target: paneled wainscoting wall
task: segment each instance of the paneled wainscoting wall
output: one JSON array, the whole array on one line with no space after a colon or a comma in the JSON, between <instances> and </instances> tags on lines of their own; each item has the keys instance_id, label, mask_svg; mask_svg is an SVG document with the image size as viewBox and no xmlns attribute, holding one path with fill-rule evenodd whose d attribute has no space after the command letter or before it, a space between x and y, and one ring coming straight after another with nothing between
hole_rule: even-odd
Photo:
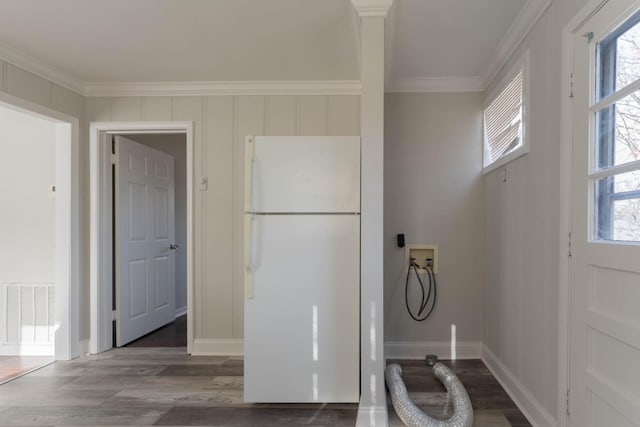
<instances>
[{"instance_id":1,"label":"paneled wainscoting wall","mask_svg":"<svg viewBox=\"0 0 640 427\"><path fill-rule=\"evenodd\" d=\"M1 314L0 324L1 330L0 355L54 355L54 349L55 327L54 328L55 284L38 284L4 283L1 288L2 297L0 299Z\"/></svg>"},{"instance_id":2,"label":"paneled wainscoting wall","mask_svg":"<svg viewBox=\"0 0 640 427\"><path fill-rule=\"evenodd\" d=\"M207 96L93 97L86 100L86 115L88 122L157 121L194 121L194 150L195 216L194 221L195 259L194 293L193 297L194 333L193 354L242 355L243 317L243 252L242 223L244 180L244 143L246 135L318 135L351 136L360 134L360 97L356 95L274 95L265 96L244 95L240 96Z\"/></svg>"}]
</instances>

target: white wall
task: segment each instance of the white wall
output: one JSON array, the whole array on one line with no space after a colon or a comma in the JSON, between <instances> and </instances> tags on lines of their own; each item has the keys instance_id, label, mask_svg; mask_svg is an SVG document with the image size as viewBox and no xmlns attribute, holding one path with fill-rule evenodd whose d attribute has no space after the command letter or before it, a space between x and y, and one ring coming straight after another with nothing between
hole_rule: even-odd
<instances>
[{"instance_id":1,"label":"white wall","mask_svg":"<svg viewBox=\"0 0 640 427\"><path fill-rule=\"evenodd\" d=\"M468 348L458 348L458 357L478 356L482 339L484 307L484 206L481 170L481 113L482 93L421 93L417 94L386 94L385 101L385 337L387 356L423 357L430 352L439 353L443 357L450 357L449 346L433 345L451 341L451 324L456 325L458 343L466 343ZM436 307L430 318L422 323L412 320L406 312L404 294L406 270L404 249L397 248L395 236L404 232L407 243L439 244L438 298Z\"/></svg>"},{"instance_id":2,"label":"white wall","mask_svg":"<svg viewBox=\"0 0 640 427\"><path fill-rule=\"evenodd\" d=\"M53 122L5 107L0 105L0 199L2 203L0 216L0 354L53 354L49 332L53 323L54 289L46 286L31 287L31 285L51 284L55 286L56 280L55 262L56 246L55 227L56 213L55 200L48 196L49 190L56 180L56 126ZM5 284L21 285L9 288Z\"/></svg>"},{"instance_id":3,"label":"white wall","mask_svg":"<svg viewBox=\"0 0 640 427\"><path fill-rule=\"evenodd\" d=\"M244 140L246 135L360 135L360 98L356 96L185 96L181 97L133 97L87 98L87 121L194 121L194 180L196 185L194 223L195 257L194 314L194 353L223 351L240 353L243 333L243 254L242 223L244 180ZM200 181L208 177L208 191L198 191Z\"/></svg>"},{"instance_id":4,"label":"white wall","mask_svg":"<svg viewBox=\"0 0 640 427\"><path fill-rule=\"evenodd\" d=\"M569 76L561 76L561 30L576 13L586 4L588 0L555 0L541 17L490 87L489 91L526 49L530 50L531 101L529 131L530 153L485 176L486 258L485 334L484 341L487 350L485 358L514 392L521 397L532 420L540 426L555 425L558 411L557 373L558 309L559 240L560 168L560 120L561 82ZM502 172L506 168L507 182L502 182Z\"/></svg>"},{"instance_id":5,"label":"white wall","mask_svg":"<svg viewBox=\"0 0 640 427\"><path fill-rule=\"evenodd\" d=\"M187 203L186 138L184 134L139 134L125 136L130 139L170 155L174 158L175 213L175 243L179 246L175 253L175 304L176 312L182 312L186 310L187 304L187 259L186 255L187 241Z\"/></svg>"},{"instance_id":6,"label":"white wall","mask_svg":"<svg viewBox=\"0 0 640 427\"><path fill-rule=\"evenodd\" d=\"M34 103L79 119L80 127L80 136L82 134L85 104L84 97L72 91L0 59L0 92ZM88 252L89 242L88 237L89 230L88 213L89 209L88 188L88 145L81 141L79 146L80 166L80 179L79 184L81 192L80 197L81 210L80 215L81 236L88 236L80 241L80 247L77 249L82 261L79 266L80 302L88 301L89 297L89 266ZM80 303L80 311L79 334L81 339L88 338L89 329L88 314L88 303ZM78 343L72 343L74 349ZM70 325L73 330L75 325Z\"/></svg>"},{"instance_id":7,"label":"white wall","mask_svg":"<svg viewBox=\"0 0 640 427\"><path fill-rule=\"evenodd\" d=\"M48 188L55 183L55 172L56 128L52 122L4 107L0 107L0 197L2 204L0 211L0 283L55 283L55 200L48 197Z\"/></svg>"},{"instance_id":8,"label":"white wall","mask_svg":"<svg viewBox=\"0 0 640 427\"><path fill-rule=\"evenodd\" d=\"M205 351L229 344L231 352L237 349L243 334L242 251L242 228L241 223L243 178L242 167L244 136L248 134L279 135L360 135L360 96L215 96L86 98L72 91L0 59L0 91L78 118L80 122L80 176L81 232L79 253L82 257L80 268L80 339L89 338L89 150L88 125L90 121L191 120L195 122L195 180L196 184L204 177L209 177L209 188L207 192L196 191L195 198L195 332L199 349Z\"/></svg>"}]
</instances>

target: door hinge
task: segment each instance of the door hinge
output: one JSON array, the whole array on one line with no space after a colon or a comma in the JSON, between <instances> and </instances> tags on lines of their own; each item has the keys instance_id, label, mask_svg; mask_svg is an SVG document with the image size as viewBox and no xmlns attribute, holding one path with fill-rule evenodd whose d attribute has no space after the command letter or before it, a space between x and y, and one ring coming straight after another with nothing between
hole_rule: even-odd
<instances>
[{"instance_id":1,"label":"door hinge","mask_svg":"<svg viewBox=\"0 0 640 427\"><path fill-rule=\"evenodd\" d=\"M572 236L571 232L569 232L568 239L568 256L571 257L572 257Z\"/></svg>"},{"instance_id":2,"label":"door hinge","mask_svg":"<svg viewBox=\"0 0 640 427\"><path fill-rule=\"evenodd\" d=\"M592 32L587 32L583 34L583 37L586 39L587 43L591 43L594 37L594 33Z\"/></svg>"},{"instance_id":3,"label":"door hinge","mask_svg":"<svg viewBox=\"0 0 640 427\"><path fill-rule=\"evenodd\" d=\"M573 77L573 73L571 73L569 77L569 98L573 98L574 96L574 92Z\"/></svg>"},{"instance_id":4,"label":"door hinge","mask_svg":"<svg viewBox=\"0 0 640 427\"><path fill-rule=\"evenodd\" d=\"M566 415L570 415L570 389L567 389L566 392L566 400L565 404L566 410Z\"/></svg>"},{"instance_id":5,"label":"door hinge","mask_svg":"<svg viewBox=\"0 0 640 427\"><path fill-rule=\"evenodd\" d=\"M112 321L116 321L117 319L117 314L116 310L113 310L112 313Z\"/></svg>"},{"instance_id":6,"label":"door hinge","mask_svg":"<svg viewBox=\"0 0 640 427\"><path fill-rule=\"evenodd\" d=\"M112 164L116 164L117 160L117 148L116 150L117 145L116 143L115 136L112 136L111 145L111 160Z\"/></svg>"}]
</instances>

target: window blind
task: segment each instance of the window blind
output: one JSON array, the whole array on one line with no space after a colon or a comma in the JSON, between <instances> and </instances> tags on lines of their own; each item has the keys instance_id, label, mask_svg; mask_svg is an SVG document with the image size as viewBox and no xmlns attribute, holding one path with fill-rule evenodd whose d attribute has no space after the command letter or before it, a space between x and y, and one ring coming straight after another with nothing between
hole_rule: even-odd
<instances>
[{"instance_id":1,"label":"window blind","mask_svg":"<svg viewBox=\"0 0 640 427\"><path fill-rule=\"evenodd\" d=\"M488 152L487 161L485 166L494 162L494 161L507 154L522 144L522 124L523 102L523 70L521 70L493 102L484 110L485 144L485 148Z\"/></svg>"}]
</instances>

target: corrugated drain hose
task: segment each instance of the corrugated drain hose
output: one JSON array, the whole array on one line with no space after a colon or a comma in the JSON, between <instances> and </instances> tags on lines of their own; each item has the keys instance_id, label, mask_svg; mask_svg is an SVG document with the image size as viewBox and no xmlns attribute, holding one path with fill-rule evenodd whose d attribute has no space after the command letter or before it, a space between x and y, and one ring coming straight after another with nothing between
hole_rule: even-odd
<instances>
[{"instance_id":1,"label":"corrugated drain hose","mask_svg":"<svg viewBox=\"0 0 640 427\"><path fill-rule=\"evenodd\" d=\"M473 427L473 410L470 399L464 387L455 374L443 363L439 362L433 366L433 374L440 380L447 390L451 398L453 409L453 414L448 420L441 420L428 416L423 412L410 400L404 383L402 379L402 368L397 364L388 365L385 372L386 381L395 411L404 424L409 427Z\"/></svg>"}]
</instances>

